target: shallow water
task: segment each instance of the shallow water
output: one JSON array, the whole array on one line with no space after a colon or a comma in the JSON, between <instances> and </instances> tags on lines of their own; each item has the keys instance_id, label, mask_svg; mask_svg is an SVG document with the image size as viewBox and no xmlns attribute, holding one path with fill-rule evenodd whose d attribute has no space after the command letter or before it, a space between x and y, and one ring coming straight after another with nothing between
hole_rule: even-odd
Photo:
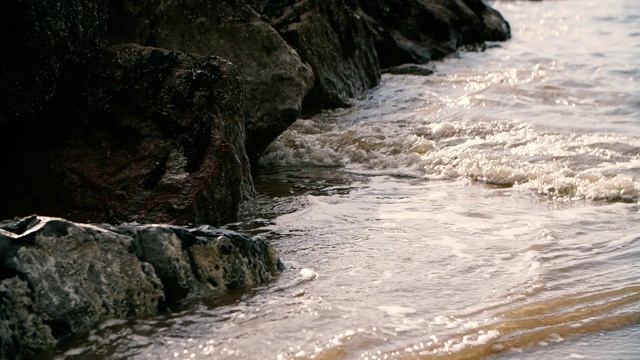
<instances>
[{"instance_id":1,"label":"shallow water","mask_svg":"<svg viewBox=\"0 0 640 360\"><path fill-rule=\"evenodd\" d=\"M246 206L241 222L228 227L268 237L278 249L287 269L276 282L244 294L208 299L173 315L144 320L107 322L84 338L59 351L59 358L221 359L640 359L640 110L640 3L634 0L569 1L497 2L493 5L512 23L513 39L478 53L466 53L432 64L437 73L428 77L385 74L381 85L350 109L328 112L298 122L272 145L254 182L261 197Z\"/></svg>"}]
</instances>

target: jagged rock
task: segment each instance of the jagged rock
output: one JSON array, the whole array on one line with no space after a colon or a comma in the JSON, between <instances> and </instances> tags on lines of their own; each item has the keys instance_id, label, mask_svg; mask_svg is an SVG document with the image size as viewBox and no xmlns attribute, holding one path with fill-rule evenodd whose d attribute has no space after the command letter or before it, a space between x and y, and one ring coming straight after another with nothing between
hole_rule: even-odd
<instances>
[{"instance_id":1,"label":"jagged rock","mask_svg":"<svg viewBox=\"0 0 640 360\"><path fill-rule=\"evenodd\" d=\"M265 0L251 0L251 4L261 13L269 17L273 25L298 52L303 60L313 67L316 83L304 102L305 111L313 111L318 108L347 106L350 100L378 84L380 77L380 67L389 68L408 63L422 63L441 58L462 48L482 48L485 41L506 40L510 35L509 25L498 12L487 6L480 0Z\"/></svg>"},{"instance_id":2,"label":"jagged rock","mask_svg":"<svg viewBox=\"0 0 640 360\"><path fill-rule=\"evenodd\" d=\"M52 0L10 0L3 4L3 9L0 13L0 21L3 30L0 42L2 53L0 57L0 125L21 118L27 118L37 113L55 93L60 85L92 54L105 44L105 35L108 5L103 1L70 0L66 1Z\"/></svg>"},{"instance_id":3,"label":"jagged rock","mask_svg":"<svg viewBox=\"0 0 640 360\"><path fill-rule=\"evenodd\" d=\"M107 318L131 318L151 315L194 298L223 291L240 289L264 283L273 279L283 268L274 250L265 240L207 226L189 228L164 225L143 225L130 223L117 226L80 224L57 218L32 216L26 218L0 222L0 330L0 358L18 359L27 354L39 352L76 333L88 330Z\"/></svg>"},{"instance_id":4,"label":"jagged rock","mask_svg":"<svg viewBox=\"0 0 640 360\"><path fill-rule=\"evenodd\" d=\"M380 73L372 33L365 22L355 12L356 8L347 0L328 1L324 0L305 0L293 2L284 0L254 0L253 4L260 12L269 16L272 24L289 44L295 48L303 60L311 65L315 78L314 87L304 100L305 110L349 106L352 100L378 84L380 80Z\"/></svg>"},{"instance_id":5,"label":"jagged rock","mask_svg":"<svg viewBox=\"0 0 640 360\"><path fill-rule=\"evenodd\" d=\"M17 356L4 358L19 358L18 354L41 351L54 344L56 340L89 328L99 321L109 317L134 317L154 314L163 298L162 285L150 265L139 261L135 254L135 245L132 238L92 226L75 224L61 219L32 217L4 223L0 225L0 304L0 336L2 340L0 354L12 354Z\"/></svg>"},{"instance_id":6,"label":"jagged rock","mask_svg":"<svg viewBox=\"0 0 640 360\"><path fill-rule=\"evenodd\" d=\"M253 192L248 161L244 148L245 137L243 123L244 82L234 66L222 59L212 56L198 56L160 49L130 45L119 45L102 51L91 63L88 72L77 85L79 93L63 100L52 116L60 112L49 127L45 122L29 143L14 145L4 153L12 152L17 159L6 169L4 182L16 181L14 192L3 194L12 198L0 212L4 216L22 215L26 212L40 212L84 222L103 222L142 221L180 224L193 223L218 224L234 220L242 197ZM34 183L24 182L24 174L29 174Z\"/></svg>"},{"instance_id":7,"label":"jagged rock","mask_svg":"<svg viewBox=\"0 0 640 360\"><path fill-rule=\"evenodd\" d=\"M24 353L34 353L51 347L56 344L56 340L52 335L50 327L44 324L42 318L34 315L37 310L33 302L28 284L17 276L0 281L0 359L20 359Z\"/></svg>"},{"instance_id":8,"label":"jagged rock","mask_svg":"<svg viewBox=\"0 0 640 360\"><path fill-rule=\"evenodd\" d=\"M301 61L298 55L278 34L272 27L261 19L259 15L241 0L218 1L192 0L132 2L118 0L111 3L110 21L108 33L112 44L130 42L203 55L218 55L236 64L246 82L246 102L244 106L247 154L252 161L256 160L259 154L299 116L303 99L314 83L311 69Z\"/></svg>"},{"instance_id":9,"label":"jagged rock","mask_svg":"<svg viewBox=\"0 0 640 360\"><path fill-rule=\"evenodd\" d=\"M274 250L265 240L209 226L191 227L187 228L167 225L146 225L129 223L116 226L103 225L106 229L130 236L135 240L140 260L151 263L164 286L167 302L169 306L194 297L218 291L234 290L264 283L271 280L283 267Z\"/></svg>"},{"instance_id":10,"label":"jagged rock","mask_svg":"<svg viewBox=\"0 0 640 360\"><path fill-rule=\"evenodd\" d=\"M482 47L485 41L501 41L510 38L509 25L498 12L486 5L480 0L358 0L359 9L358 13L364 18L375 33L375 44L381 67L386 68L408 63L423 63L441 58L464 47Z\"/></svg>"}]
</instances>

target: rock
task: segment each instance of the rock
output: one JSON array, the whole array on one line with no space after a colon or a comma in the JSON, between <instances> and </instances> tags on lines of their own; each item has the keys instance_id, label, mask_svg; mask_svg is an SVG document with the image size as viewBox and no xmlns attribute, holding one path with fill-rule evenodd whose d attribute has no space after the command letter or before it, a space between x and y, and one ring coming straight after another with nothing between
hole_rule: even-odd
<instances>
[{"instance_id":1,"label":"rock","mask_svg":"<svg viewBox=\"0 0 640 360\"><path fill-rule=\"evenodd\" d=\"M382 69L408 63L424 63L441 58L462 48L469 47L482 47L484 41L499 41L508 39L510 35L509 25L498 12L487 6L480 0L363 0L358 2L359 8L358 12L375 32L374 38L379 61Z\"/></svg>"},{"instance_id":2,"label":"rock","mask_svg":"<svg viewBox=\"0 0 640 360\"><path fill-rule=\"evenodd\" d=\"M413 64L405 64L385 69L382 70L382 73L393 74L412 75L427 76L433 74L434 70L429 66L425 65Z\"/></svg>"},{"instance_id":3,"label":"rock","mask_svg":"<svg viewBox=\"0 0 640 360\"><path fill-rule=\"evenodd\" d=\"M117 0L112 2L110 16L109 37L112 44L128 42L154 46L196 54L220 56L236 64L246 82L246 101L244 108L246 135L246 149L250 159L254 162L260 153L299 116L303 99L314 83L311 69L301 61L299 56L278 34L272 27L261 19L259 15L241 0L218 1L190 0L164 1L158 0L139 3Z\"/></svg>"},{"instance_id":4,"label":"rock","mask_svg":"<svg viewBox=\"0 0 640 360\"><path fill-rule=\"evenodd\" d=\"M388 68L409 63L424 63L440 58L464 48L483 48L485 41L506 40L510 35L509 25L498 12L487 6L480 0L330 0L251 0L251 4L256 10L270 18L272 24L280 33L298 52L303 60L313 67L315 78L314 87L304 101L305 111L312 112L319 108L348 106L352 98L377 85L380 79L380 66ZM410 71L408 67L388 71ZM421 74L428 72L422 68Z\"/></svg>"},{"instance_id":5,"label":"rock","mask_svg":"<svg viewBox=\"0 0 640 360\"><path fill-rule=\"evenodd\" d=\"M52 0L9 0L3 7L0 18L3 30L0 42L2 53L0 57L0 125L15 121L21 118L28 118L38 113L57 91L60 84L65 82L87 58L105 44L105 36L108 6L106 2L100 1L70 0L66 1Z\"/></svg>"},{"instance_id":6,"label":"rock","mask_svg":"<svg viewBox=\"0 0 640 360\"><path fill-rule=\"evenodd\" d=\"M42 351L64 337L88 329L101 320L111 317L127 318L155 314L163 296L162 285L150 265L139 261L135 254L135 245L132 238L92 226L75 224L61 219L29 217L0 226L0 267L1 271L0 296L0 322L1 354L12 354L16 356L3 358L19 358L19 354ZM23 227L14 232L16 224Z\"/></svg>"},{"instance_id":7,"label":"rock","mask_svg":"<svg viewBox=\"0 0 640 360\"><path fill-rule=\"evenodd\" d=\"M0 359L19 359L26 353L35 353L54 346L56 341L51 332L51 328L43 323L42 317L32 315L34 311L38 311L33 302L28 284L17 276L0 281Z\"/></svg>"},{"instance_id":8,"label":"rock","mask_svg":"<svg viewBox=\"0 0 640 360\"><path fill-rule=\"evenodd\" d=\"M41 212L83 222L103 222L142 221L180 224L193 223L221 224L235 219L240 201L253 192L248 160L244 150L245 133L243 120L244 82L234 66L222 59L212 56L198 56L160 49L133 45L120 45L103 50L90 64L89 71L78 83L78 93L60 101L60 108L53 111L53 121L43 122L39 130L33 131L22 147L13 146L2 153L13 153L16 158L6 169L5 187L18 190L4 195L10 197L0 215L7 216L29 212ZM15 138L25 137L24 130L16 130ZM29 174L33 183L24 182L25 174Z\"/></svg>"},{"instance_id":9,"label":"rock","mask_svg":"<svg viewBox=\"0 0 640 360\"><path fill-rule=\"evenodd\" d=\"M371 30L360 16L355 13L356 8L346 0L327 1L323 0L304 0L295 2L274 0L266 1L255 0L253 4L260 12L270 17L272 24L289 44L295 48L303 60L311 65L315 78L314 87L304 100L305 111L311 111L315 109L341 107L349 106L353 98L360 96L367 90L377 85L380 80L380 73Z\"/></svg>"},{"instance_id":10,"label":"rock","mask_svg":"<svg viewBox=\"0 0 640 360\"><path fill-rule=\"evenodd\" d=\"M143 225L130 223L117 226L80 224L57 218L32 216L0 223L0 327L0 354L3 359L15 359L42 351L79 332L88 330L108 318L132 318L152 315L195 298L218 292L245 288L270 281L284 268L274 250L265 240L207 226L195 227L180 227L165 225Z\"/></svg>"},{"instance_id":11,"label":"rock","mask_svg":"<svg viewBox=\"0 0 640 360\"><path fill-rule=\"evenodd\" d=\"M476 41L480 42L491 41L506 41L511 37L510 26L509 24L498 11L486 5L483 0L463 0L466 6L468 6L481 20L483 24L479 29L479 36L475 41L472 35L468 38L470 43Z\"/></svg>"},{"instance_id":12,"label":"rock","mask_svg":"<svg viewBox=\"0 0 640 360\"><path fill-rule=\"evenodd\" d=\"M115 226L104 225L105 229L131 236L136 242L139 259L153 265L165 288L166 299L169 306L178 304L187 299L219 291L234 290L262 284L273 279L274 275L284 269L274 250L264 239L251 237L241 234L208 226L192 227L178 227L166 225L144 225L132 223Z\"/></svg>"}]
</instances>

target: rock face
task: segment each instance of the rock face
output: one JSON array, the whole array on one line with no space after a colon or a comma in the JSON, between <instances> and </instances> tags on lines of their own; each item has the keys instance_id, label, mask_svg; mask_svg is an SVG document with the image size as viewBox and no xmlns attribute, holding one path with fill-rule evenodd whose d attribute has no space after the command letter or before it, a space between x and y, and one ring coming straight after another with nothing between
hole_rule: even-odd
<instances>
[{"instance_id":1,"label":"rock face","mask_svg":"<svg viewBox=\"0 0 640 360\"><path fill-rule=\"evenodd\" d=\"M359 96L367 90L377 85L380 80L380 73L371 30L361 17L356 14L356 8L351 2L344 0L327 1L323 0L304 0L293 3L289 1L262 1L256 0L253 5L261 12L271 17L271 22L287 42L295 48L303 60L311 65L315 76L314 87L305 99L304 105L307 110L348 106L353 98Z\"/></svg>"},{"instance_id":2,"label":"rock face","mask_svg":"<svg viewBox=\"0 0 640 360\"><path fill-rule=\"evenodd\" d=\"M485 41L507 40L510 36L509 25L498 12L487 6L480 0L316 0L250 0L253 7L270 18L272 24L279 32L298 52L303 60L309 63L314 70L315 80L314 87L304 101L305 111L312 111L319 108L347 106L351 100L378 84L380 77L380 68L387 68L409 63L424 63L441 58L462 48L482 48Z\"/></svg>"},{"instance_id":3,"label":"rock face","mask_svg":"<svg viewBox=\"0 0 640 360\"><path fill-rule=\"evenodd\" d=\"M192 0L165 1L157 0L139 3L117 0L112 2L109 27L109 39L112 44L129 42L181 51L195 54L220 56L235 64L246 81L246 102L244 107L247 153L252 161L280 134L295 121L300 113L303 99L314 83L311 69L301 61L299 56L278 34L270 25L262 20L258 14L241 0L218 1Z\"/></svg>"},{"instance_id":4,"label":"rock face","mask_svg":"<svg viewBox=\"0 0 640 360\"><path fill-rule=\"evenodd\" d=\"M7 161L1 163L0 194L0 217L42 213L83 221L120 223L126 221L218 224L234 220L240 200L253 192L248 164L256 161L260 153L298 117L303 106L309 113L322 108L345 106L380 81L380 69L408 63L424 63L465 47L483 47L483 41L508 39L510 27L498 13L479 0L229 0L213 2L202 0L152 0L139 3L121 0L98 4L90 1L11 0L0 16L5 32L0 67L0 133L13 141L0 141L0 152ZM106 42L115 45L107 50L99 50ZM126 42L147 46L121 45Z\"/></svg>"},{"instance_id":5,"label":"rock face","mask_svg":"<svg viewBox=\"0 0 640 360\"><path fill-rule=\"evenodd\" d=\"M3 7L0 17L2 32L0 39L0 47L2 51L0 58L0 125L22 118L26 118L38 113L47 102L54 95L60 84L67 80L86 59L90 55L105 44L105 34L108 8L106 2L89 0L9 0Z\"/></svg>"},{"instance_id":6,"label":"rock face","mask_svg":"<svg viewBox=\"0 0 640 360\"><path fill-rule=\"evenodd\" d=\"M43 123L31 142L45 142L49 148L35 149L31 143L16 152L28 159L16 161L17 165L6 170L16 172L15 179L20 179L20 173L32 173L34 179L45 179L46 183L16 184L14 199L7 204L20 204L22 199L37 199L18 208L5 207L2 215L7 216L33 211L68 217L76 221L115 222L142 220L156 222L218 224L234 220L242 196L252 193L249 165L244 149L243 105L244 83L240 75L229 62L214 56L197 56L171 51L134 45L120 45L102 51L90 64L90 70L79 80L77 95L72 94L53 113L58 115L53 128ZM57 198L47 198L48 194L60 194Z\"/></svg>"},{"instance_id":7,"label":"rock face","mask_svg":"<svg viewBox=\"0 0 640 360\"><path fill-rule=\"evenodd\" d=\"M375 44L381 67L385 68L408 63L423 63L441 58L462 48L482 46L484 41L499 41L508 39L510 35L509 25L498 12L487 6L480 0L358 0L359 9L358 13L363 17L375 33Z\"/></svg>"},{"instance_id":8,"label":"rock face","mask_svg":"<svg viewBox=\"0 0 640 360\"><path fill-rule=\"evenodd\" d=\"M180 227L165 225L125 224L117 226L103 225L105 229L131 237L135 240L137 254L140 260L152 264L165 289L166 305L171 306L180 303L187 299L212 293L218 291L234 290L261 284L271 280L275 274L284 269L271 245L261 238L254 239L246 235L216 228L206 225L198 227Z\"/></svg>"},{"instance_id":9,"label":"rock face","mask_svg":"<svg viewBox=\"0 0 640 360\"><path fill-rule=\"evenodd\" d=\"M0 322L1 354L3 359L16 359L20 354L40 351L55 344L57 339L86 329L107 317L128 317L154 314L163 296L162 285L150 265L140 262L134 253L135 245L132 238L90 226L79 226L63 220L31 217L0 226L1 267L0 300Z\"/></svg>"},{"instance_id":10,"label":"rock face","mask_svg":"<svg viewBox=\"0 0 640 360\"><path fill-rule=\"evenodd\" d=\"M33 216L13 221L0 222L0 333L0 359L18 359L27 354L36 353L75 333L89 329L107 318L129 318L156 314L161 310L197 296L260 284L272 279L283 268L273 249L263 240L209 227L187 228L164 226L124 224L117 227L76 224L62 219Z\"/></svg>"}]
</instances>

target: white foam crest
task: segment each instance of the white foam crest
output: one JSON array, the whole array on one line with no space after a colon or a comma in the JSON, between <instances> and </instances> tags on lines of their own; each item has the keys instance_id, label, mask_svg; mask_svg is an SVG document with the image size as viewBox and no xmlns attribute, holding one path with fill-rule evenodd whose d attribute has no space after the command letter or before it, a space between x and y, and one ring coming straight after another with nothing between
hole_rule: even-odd
<instances>
[{"instance_id":1,"label":"white foam crest","mask_svg":"<svg viewBox=\"0 0 640 360\"><path fill-rule=\"evenodd\" d=\"M632 175L640 166L640 140L620 135L596 134L568 134L540 131L528 125L515 121L495 120L491 121L471 120L444 121L428 124L425 117L413 116L399 121L383 123L361 121L355 124L343 125L333 119L320 121L300 120L273 143L261 161L263 165L290 166L342 166L351 172L422 177L440 180L465 179L531 191L556 199L567 200L585 199L595 201L637 201L640 197L640 182Z\"/></svg>"},{"instance_id":2,"label":"white foam crest","mask_svg":"<svg viewBox=\"0 0 640 360\"><path fill-rule=\"evenodd\" d=\"M301 277L301 279L306 280L314 280L318 278L319 277L318 273L311 269L307 268L302 268L299 273Z\"/></svg>"},{"instance_id":3,"label":"white foam crest","mask_svg":"<svg viewBox=\"0 0 640 360\"><path fill-rule=\"evenodd\" d=\"M630 171L639 167L637 152L638 140L619 136L605 135L546 134L537 132L529 126L504 126L496 122L476 124L463 130L467 136L457 145L443 148L424 155L421 161L424 168L425 176L432 179L445 179L466 178L491 184L512 186L533 191L556 198L571 199L603 200L612 201L616 200L631 201L640 198L640 183L630 175L619 174L620 169ZM615 148L632 149L629 154ZM464 128L462 124L457 124L450 127ZM494 128L496 132L490 133L489 128Z\"/></svg>"},{"instance_id":4,"label":"white foam crest","mask_svg":"<svg viewBox=\"0 0 640 360\"><path fill-rule=\"evenodd\" d=\"M493 329L485 332L481 330L476 334L466 335L459 341L452 339L444 343L443 348L444 352L458 352L468 347L479 346L485 345L491 343L500 338L501 334L498 330Z\"/></svg>"},{"instance_id":5,"label":"white foam crest","mask_svg":"<svg viewBox=\"0 0 640 360\"><path fill-rule=\"evenodd\" d=\"M320 166L338 166L342 165L340 154L331 149L322 138L323 134L305 134L294 129L291 129L284 132L276 141L272 143L267 151L260 161L263 166L297 166L301 165Z\"/></svg>"},{"instance_id":6,"label":"white foam crest","mask_svg":"<svg viewBox=\"0 0 640 360\"><path fill-rule=\"evenodd\" d=\"M346 166L348 170L367 173L380 173L419 176L423 175L417 165L420 161L421 155L437 149L435 142L421 135L401 133L397 129L355 125L344 128L337 126L333 129L326 132L309 131L305 133L299 130L301 126L297 121L292 128L283 133L269 148L260 161L262 166L298 166L302 165L321 166Z\"/></svg>"}]
</instances>

